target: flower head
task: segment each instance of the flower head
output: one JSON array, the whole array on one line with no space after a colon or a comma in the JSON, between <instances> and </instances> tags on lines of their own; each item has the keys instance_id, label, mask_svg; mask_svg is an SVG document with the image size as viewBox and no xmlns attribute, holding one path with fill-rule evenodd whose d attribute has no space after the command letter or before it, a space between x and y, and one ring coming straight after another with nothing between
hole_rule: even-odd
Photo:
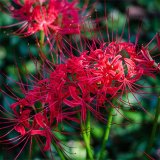
<instances>
[{"instance_id":1,"label":"flower head","mask_svg":"<svg viewBox=\"0 0 160 160\"><path fill-rule=\"evenodd\" d=\"M78 1L74 0L73 2L69 2L65 0L60 1L58 0L24 0L23 2L19 0L13 0L14 5L11 4L10 8L11 16L19 21L16 25L21 24L21 28L17 30L17 33L21 35L28 36L32 35L40 31L43 31L48 38L54 37L52 36L54 35L62 35L79 33L79 26L81 22L79 12L79 10L76 5L77 5Z\"/></svg>"}]
</instances>

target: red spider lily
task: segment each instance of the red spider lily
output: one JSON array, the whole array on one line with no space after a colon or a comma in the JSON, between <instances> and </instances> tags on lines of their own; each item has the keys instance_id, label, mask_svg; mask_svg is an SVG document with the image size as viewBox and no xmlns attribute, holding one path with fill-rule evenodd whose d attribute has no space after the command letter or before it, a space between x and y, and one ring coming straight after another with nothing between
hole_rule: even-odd
<instances>
[{"instance_id":1,"label":"red spider lily","mask_svg":"<svg viewBox=\"0 0 160 160\"><path fill-rule=\"evenodd\" d=\"M83 51L79 57L73 56L66 60L65 64L54 65L54 71L49 71L49 77L38 81L34 85L31 89L24 93L24 97L11 105L14 114L13 123L9 125L12 129L0 138L2 138L11 133L11 131L15 131L20 134L19 140L20 138L20 143L33 138L39 137L38 140L43 146L43 150L50 150L52 141L55 143L61 148L60 142L53 133L52 129L65 122L69 121L73 121L77 123L84 122L86 121L87 111L91 112L97 118L101 120L105 120L102 115L101 111L104 107L105 103L111 104L112 98L116 98L130 92L134 95L139 90L137 82L144 76L154 77L153 74L157 69L155 66L155 61L150 57L148 48L142 47L138 52L134 43L127 42L115 42L117 41L101 45L95 49L93 48ZM78 113L81 117L80 119L76 118ZM37 102L39 102L41 106L36 106ZM9 143L11 142L5 140L4 142ZM13 140L17 141L16 138Z\"/></svg>"},{"instance_id":2,"label":"red spider lily","mask_svg":"<svg viewBox=\"0 0 160 160\"><path fill-rule=\"evenodd\" d=\"M58 66L56 70L52 73L53 75L52 80L57 76L61 82L59 82L60 86L54 85L58 87L56 88L61 88L58 93L61 98L61 106L63 103L72 108L81 108L81 112L82 120L85 121L86 117L86 111L89 110L96 116L100 115L99 111L99 107L102 107L105 102L109 102L115 97L121 96L129 92L135 93L138 92L140 86L136 83L144 76L154 77L154 72L158 70L155 67L155 62L149 55L149 50L143 46L138 52L134 43L126 42L114 42L110 42L108 45L104 44L100 45L101 47L95 49L91 47L91 48L81 53L80 57L73 56L67 60L66 64ZM53 84L57 84L57 80L53 83ZM97 107L95 111L95 106ZM55 101L58 102L58 100Z\"/></svg>"},{"instance_id":3,"label":"red spider lily","mask_svg":"<svg viewBox=\"0 0 160 160\"><path fill-rule=\"evenodd\" d=\"M0 138L4 138L13 132L16 132L20 135L17 137L15 137L9 140L2 140L2 143L12 144L12 140L18 143L14 146L25 143L24 148L27 143L32 143L32 139L35 138L39 144L43 146L43 150L41 151L51 150L52 142L63 151L62 147L59 141L54 134L54 128L57 128L60 124L65 123L70 123L70 121L78 123L81 121L74 115L78 114L79 110L74 110L70 107L66 107L63 102L63 99L69 96L68 85L69 79L65 70L65 65L57 65L55 71L52 71L49 78L47 78L37 81L29 91L23 91L24 95L24 99L17 98L17 102L13 103L10 107L13 111L13 115L10 116L2 112L8 118L2 118L5 122L0 124L7 126L0 128L1 129L9 128L9 131L0 137ZM21 82L20 84L22 89L23 89ZM18 154L16 158L19 156ZM39 103L39 105L36 104Z\"/></svg>"},{"instance_id":4,"label":"red spider lily","mask_svg":"<svg viewBox=\"0 0 160 160\"><path fill-rule=\"evenodd\" d=\"M154 61L149 59L148 56L148 50L143 47L141 49L139 52L137 52L134 44L125 42L121 43L111 43L108 47L115 48L115 49L112 54L119 55L121 56L120 59L119 59L122 65L121 68L123 69L119 70L116 70L118 74L121 73L116 80L119 85L119 90L122 86L123 90L122 88L122 93L124 88L123 84L125 85L125 89L127 89L126 87L132 88L131 87L133 84L134 86L134 83L140 80L142 76L146 75L149 76L154 77L153 74L157 69L154 66ZM113 44L113 47L112 46Z\"/></svg>"},{"instance_id":5,"label":"red spider lily","mask_svg":"<svg viewBox=\"0 0 160 160\"><path fill-rule=\"evenodd\" d=\"M24 0L24 3L19 0L13 0L14 4L14 5L11 4L9 8L10 8L11 16L19 21L16 25L22 24L20 25L22 25L16 32L17 34L25 36L29 36L34 34L40 31L43 31L48 39L52 38L53 36L70 34L75 34L79 33L79 27L81 23L80 15L79 14L79 10L76 6L78 2L77 0L72 1L74 2L69 2L65 0L60 1L58 0L42 0L44 1L38 0Z\"/></svg>"},{"instance_id":6,"label":"red spider lily","mask_svg":"<svg viewBox=\"0 0 160 160\"><path fill-rule=\"evenodd\" d=\"M73 56L67 60L67 66L69 75L73 81L77 84L81 84L88 94L94 95L94 102L98 108L107 102L109 102L115 97L121 96L125 94L130 92L133 94L139 92L140 86L136 83L139 81L145 76L155 77L154 74L158 69L158 64L151 57L149 52L150 52L148 48L142 46L140 50L137 50L136 44L129 42L122 42L116 41L105 43L104 40L98 42L98 47L94 47L97 41L93 39L93 45L88 44L88 48L83 51L78 51L81 55L78 57ZM70 95L74 99L72 100L65 99L64 102L69 105L73 107L73 106L77 106L81 104L80 98L82 95L81 90L76 87L76 91L70 91ZM84 99L88 96L85 95L82 99ZM75 48L70 45L74 51ZM71 94L77 95L77 98ZM155 36L153 39L157 38Z\"/></svg>"},{"instance_id":7,"label":"red spider lily","mask_svg":"<svg viewBox=\"0 0 160 160\"><path fill-rule=\"evenodd\" d=\"M32 109L31 108L29 109L24 109L21 111L14 112L14 114L13 115L4 113L6 112L0 111L7 117L5 118L0 118L2 121L0 124L1 126L5 125L4 127L0 127L0 130L4 130L4 129L8 128L8 132L0 136L0 142L5 144L9 144L13 146L9 148L9 150L14 148L19 145L22 144L23 146L19 153L16 157L15 159L17 159L20 154L23 150L25 148L26 144L30 143L31 146L32 144L32 139L35 138L38 143L40 147L43 147L42 153L44 151L51 151L51 145L54 140L55 145L61 149L62 150L63 150L59 140L58 140L54 134L54 132L60 132L53 129L56 128L57 128L52 122L52 125L49 121L50 117L47 116L47 110L44 110L38 113L33 113ZM16 131L18 134L19 132L19 135L7 140L3 139L6 137ZM66 116L64 115L63 117L62 115L62 119ZM72 117L71 120L74 120ZM44 140L45 137L45 142Z\"/></svg>"}]
</instances>

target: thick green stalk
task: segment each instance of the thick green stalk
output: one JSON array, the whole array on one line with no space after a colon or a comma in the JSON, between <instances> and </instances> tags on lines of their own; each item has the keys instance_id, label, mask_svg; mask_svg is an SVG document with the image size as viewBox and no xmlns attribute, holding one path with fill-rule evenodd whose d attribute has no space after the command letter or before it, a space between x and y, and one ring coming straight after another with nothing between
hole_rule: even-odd
<instances>
[{"instance_id":1,"label":"thick green stalk","mask_svg":"<svg viewBox=\"0 0 160 160\"><path fill-rule=\"evenodd\" d=\"M102 145L100 151L98 155L98 160L102 160L103 156L103 153L106 146L106 144L108 140L111 127L113 115L113 109L114 111L113 107L111 107L108 118L108 120L104 135L103 142L102 140Z\"/></svg>"},{"instance_id":2,"label":"thick green stalk","mask_svg":"<svg viewBox=\"0 0 160 160\"><path fill-rule=\"evenodd\" d=\"M87 114L87 121L86 126L88 139L88 143L90 144L90 140L91 130L90 117L90 111L88 111Z\"/></svg>"},{"instance_id":3,"label":"thick green stalk","mask_svg":"<svg viewBox=\"0 0 160 160\"><path fill-rule=\"evenodd\" d=\"M89 160L93 160L93 156L92 151L88 138L87 134L85 130L85 128L83 124L81 124L82 134L84 142L85 142L86 148L87 153Z\"/></svg>"},{"instance_id":4,"label":"thick green stalk","mask_svg":"<svg viewBox=\"0 0 160 160\"><path fill-rule=\"evenodd\" d=\"M43 31L40 31L40 41L39 41L41 49L43 48L44 44L45 35Z\"/></svg>"},{"instance_id":5,"label":"thick green stalk","mask_svg":"<svg viewBox=\"0 0 160 160\"><path fill-rule=\"evenodd\" d=\"M82 123L84 122L81 122L81 126L82 134L86 147L87 155L89 159L89 160L93 160L93 156L92 151L90 144L90 132L89 134L90 130L89 131L87 130L86 132L86 128L84 124Z\"/></svg>"},{"instance_id":6,"label":"thick green stalk","mask_svg":"<svg viewBox=\"0 0 160 160\"><path fill-rule=\"evenodd\" d=\"M39 55L42 61L44 62L46 59L46 57L44 53L43 52L44 44L45 36L44 31L40 31L40 37L39 41L40 49Z\"/></svg>"},{"instance_id":7,"label":"thick green stalk","mask_svg":"<svg viewBox=\"0 0 160 160\"><path fill-rule=\"evenodd\" d=\"M146 151L148 153L150 153L151 150L155 139L157 127L158 127L158 120L160 112L160 95L158 98L158 104L156 108L156 111L153 123L153 125L150 138L147 146Z\"/></svg>"}]
</instances>

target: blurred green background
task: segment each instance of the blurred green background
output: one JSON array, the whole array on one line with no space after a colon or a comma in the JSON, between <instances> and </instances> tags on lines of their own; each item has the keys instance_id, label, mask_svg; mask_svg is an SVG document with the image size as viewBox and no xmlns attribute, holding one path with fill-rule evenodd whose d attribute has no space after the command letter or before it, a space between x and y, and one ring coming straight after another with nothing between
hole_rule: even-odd
<instances>
[{"instance_id":1,"label":"blurred green background","mask_svg":"<svg viewBox=\"0 0 160 160\"><path fill-rule=\"evenodd\" d=\"M141 32L139 41L139 45L145 45L150 41L157 32L160 32L160 0L154 0L150 1L142 0L117 0L97 1L89 0L89 10L93 8L93 5L96 1L95 9L92 13L92 17L104 17L105 8L109 17L108 24L110 34L112 31L121 33L126 21L126 14L129 8L129 17L130 21L129 25L131 36L131 41L134 43L139 24L140 24L142 20ZM107 145L107 151L103 154L107 154L109 160L140 160L145 157L144 153L150 134L152 127L152 118L138 106L135 106L134 111L126 108L125 106L121 106L121 114L115 113L109 141ZM0 29L0 88L8 92L4 86L4 84L9 86L16 92L20 90L14 82L19 80L17 73L17 68L27 68L28 73L32 74L36 74L36 68L30 54L31 54L38 58L37 50L34 37L21 38L11 33L17 29L15 28ZM143 107L150 113L154 115L158 100L157 96L160 92L160 76L157 74L155 79L147 78L142 81L151 88L145 90L150 93L140 98ZM71 148L67 147L66 149L73 154L70 155L76 160L84 160L85 154L84 145L81 138L79 138L76 134L71 136L60 136L64 143L68 146L72 146ZM91 141L95 154L99 149L103 134L104 124L92 119L92 141ZM22 146L17 146L16 148L6 153L5 147L0 144L0 160L12 160L19 151ZM150 155L156 160L160 159L160 125L159 125L152 150ZM10 16L0 11L0 26L16 23ZM13 102L13 101L10 97L4 96L0 93L0 104L9 110L9 104ZM32 150L34 160L38 160L45 159L35 144ZM107 36L105 28L106 22L101 20L100 24L102 29L101 30L102 35L106 38ZM123 39L128 41L128 25L124 29L124 34ZM29 158L26 158L28 154L28 149L26 149L19 158L23 160ZM24 82L26 73L24 69L21 75ZM154 40L150 46L151 48L157 43ZM122 115L124 115L133 122L127 122L126 118ZM156 61L159 62L160 56L156 56ZM156 51L152 53L154 56L160 52ZM55 160L59 159L55 152ZM74 129L69 128L71 132L75 132ZM85 2L81 1L81 5ZM113 18L113 24L111 16ZM130 97L131 101L132 97Z\"/></svg>"}]
</instances>

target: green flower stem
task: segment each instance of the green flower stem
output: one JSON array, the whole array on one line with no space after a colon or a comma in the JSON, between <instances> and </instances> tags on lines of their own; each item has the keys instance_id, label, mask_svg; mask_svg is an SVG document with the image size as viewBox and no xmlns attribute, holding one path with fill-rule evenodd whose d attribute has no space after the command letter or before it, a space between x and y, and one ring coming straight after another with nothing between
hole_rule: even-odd
<instances>
[{"instance_id":1,"label":"green flower stem","mask_svg":"<svg viewBox=\"0 0 160 160\"><path fill-rule=\"evenodd\" d=\"M57 143L56 145L53 141L53 144L58 154L61 159L62 160L66 160L65 156L64 155L64 154L57 145Z\"/></svg>"},{"instance_id":2,"label":"green flower stem","mask_svg":"<svg viewBox=\"0 0 160 160\"><path fill-rule=\"evenodd\" d=\"M87 155L88 158L87 159L89 158L89 160L93 160L93 156L91 147L90 142L90 113L88 110L87 117L87 121L85 126L83 122L81 122L81 126L82 134L86 147Z\"/></svg>"},{"instance_id":3,"label":"green flower stem","mask_svg":"<svg viewBox=\"0 0 160 160\"><path fill-rule=\"evenodd\" d=\"M40 34L40 39L39 44L40 42L40 47L43 48L44 44L45 35L43 31L41 29Z\"/></svg>"},{"instance_id":4,"label":"green flower stem","mask_svg":"<svg viewBox=\"0 0 160 160\"><path fill-rule=\"evenodd\" d=\"M156 108L156 111L153 123L153 125L151 133L150 139L147 146L146 151L148 153L150 153L151 150L155 139L157 127L158 127L158 120L160 112L160 95L158 98L158 104Z\"/></svg>"},{"instance_id":5,"label":"green flower stem","mask_svg":"<svg viewBox=\"0 0 160 160\"><path fill-rule=\"evenodd\" d=\"M103 153L106 146L106 144L108 140L111 127L113 115L113 111L114 109L115 108L111 107L108 118L107 126L106 127L103 140L102 144L101 149L98 155L98 160L102 160L103 156Z\"/></svg>"},{"instance_id":6,"label":"green flower stem","mask_svg":"<svg viewBox=\"0 0 160 160\"><path fill-rule=\"evenodd\" d=\"M90 146L90 139L91 132L91 128L90 124L91 126L90 119L90 111L87 111L87 115L86 126L86 131L88 139L88 143ZM87 152L86 159L90 158L89 157L88 153Z\"/></svg>"},{"instance_id":7,"label":"green flower stem","mask_svg":"<svg viewBox=\"0 0 160 160\"><path fill-rule=\"evenodd\" d=\"M39 39L40 50L39 55L42 61L44 62L46 59L46 57L44 53L43 52L44 43L45 37L44 31L41 30L40 33L40 41Z\"/></svg>"},{"instance_id":8,"label":"green flower stem","mask_svg":"<svg viewBox=\"0 0 160 160\"><path fill-rule=\"evenodd\" d=\"M88 139L88 143L90 144L90 140L91 130L90 117L90 111L88 111L87 114L87 121L86 126Z\"/></svg>"},{"instance_id":9,"label":"green flower stem","mask_svg":"<svg viewBox=\"0 0 160 160\"><path fill-rule=\"evenodd\" d=\"M83 131L82 135L86 146L87 154L90 160L93 160L93 157L91 147L89 143L87 142L89 142L88 137L85 131ZM83 128L85 127L82 125L80 126ZM82 127L82 126L83 126L83 127Z\"/></svg>"}]
</instances>

